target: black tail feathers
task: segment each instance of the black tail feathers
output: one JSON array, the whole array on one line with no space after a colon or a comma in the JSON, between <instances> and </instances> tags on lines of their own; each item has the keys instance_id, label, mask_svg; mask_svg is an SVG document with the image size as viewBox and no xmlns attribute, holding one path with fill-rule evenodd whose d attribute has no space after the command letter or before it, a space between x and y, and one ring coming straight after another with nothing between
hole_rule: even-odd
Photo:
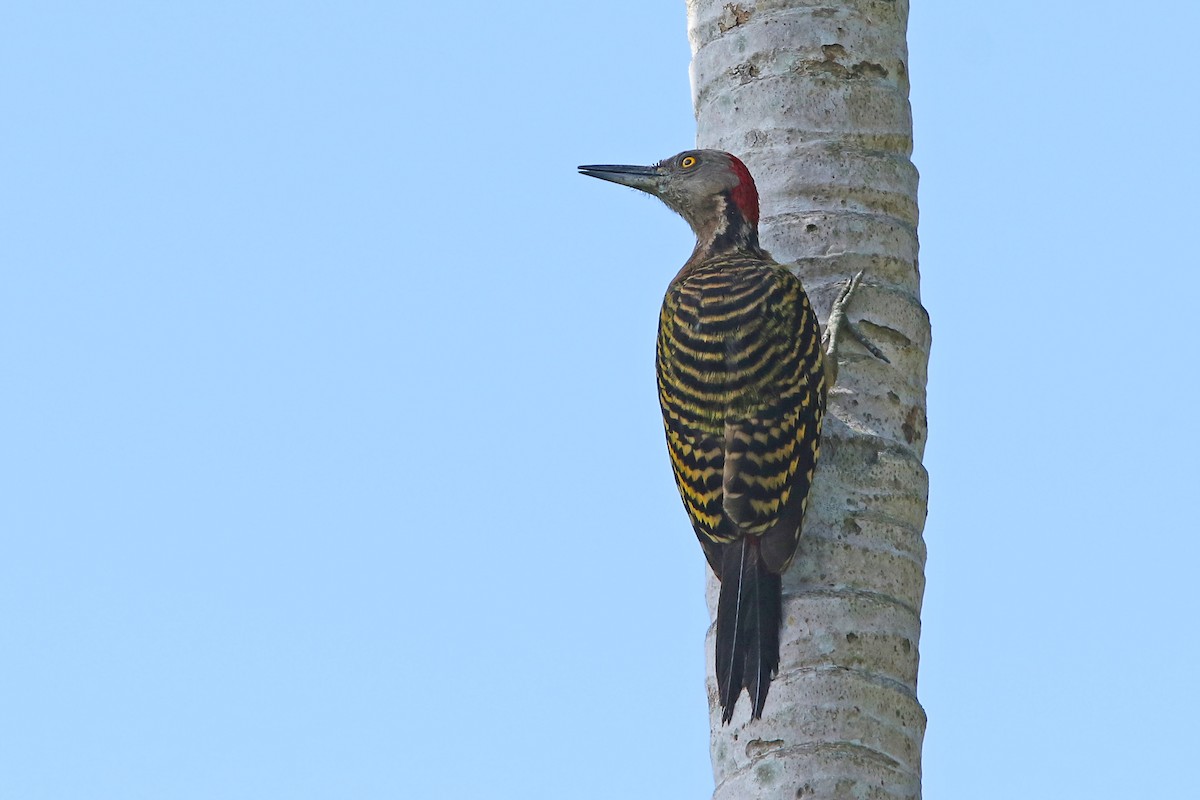
<instances>
[{"instance_id":1,"label":"black tail feathers","mask_svg":"<svg viewBox=\"0 0 1200 800\"><path fill-rule=\"evenodd\" d=\"M731 721L735 704L743 688L747 689L752 702L752 717L760 718L773 674L779 666L779 640L782 617L781 576L768 570L760 554L758 539L748 536L723 546L721 557L721 586L718 606L716 640L716 674L719 698L723 709L723 723Z\"/></svg>"}]
</instances>

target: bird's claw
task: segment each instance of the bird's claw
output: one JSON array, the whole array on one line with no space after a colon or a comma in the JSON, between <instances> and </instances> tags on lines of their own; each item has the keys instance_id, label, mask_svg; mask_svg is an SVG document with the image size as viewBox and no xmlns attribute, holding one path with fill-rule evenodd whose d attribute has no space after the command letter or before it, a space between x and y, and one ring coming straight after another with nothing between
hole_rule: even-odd
<instances>
[{"instance_id":1,"label":"bird's claw","mask_svg":"<svg viewBox=\"0 0 1200 800\"><path fill-rule=\"evenodd\" d=\"M840 340L840 334L843 329L847 331L865 348L875 357L890 365L890 361L878 346L873 343L861 330L858 325L850 321L845 312L862 280L865 271L859 271L847 283L834 302L826 326L826 351L831 357L836 358L836 353Z\"/></svg>"},{"instance_id":2,"label":"bird's claw","mask_svg":"<svg viewBox=\"0 0 1200 800\"><path fill-rule=\"evenodd\" d=\"M866 336L857 325L847 320L845 323L847 329L862 346L878 359L886 363L890 364L891 362L878 346L869 339Z\"/></svg>"}]
</instances>

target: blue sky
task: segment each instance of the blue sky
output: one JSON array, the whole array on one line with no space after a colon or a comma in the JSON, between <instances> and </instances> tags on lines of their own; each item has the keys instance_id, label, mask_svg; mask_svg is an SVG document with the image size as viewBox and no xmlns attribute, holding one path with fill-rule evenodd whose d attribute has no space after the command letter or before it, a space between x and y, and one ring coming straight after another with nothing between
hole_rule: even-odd
<instances>
[{"instance_id":1,"label":"blue sky","mask_svg":"<svg viewBox=\"0 0 1200 800\"><path fill-rule=\"evenodd\" d=\"M576 176L576 163L653 161L693 144L684 3L417 6L391 3L39 3L0 10L0 264L0 366L6 377L0 432L6 493L0 516L0 798L527 798L702 797L711 790L703 677L704 565L670 480L653 386L652 345L661 292L692 247L685 225L653 200ZM909 38L920 193L923 295L935 331L929 390L931 495L920 695L930 717L925 753L926 798L1188 796L1200 692L1197 688L1196 355L1196 93L1191 62L1200 10L1174 1L1143 12L1116 2L914 2Z\"/></svg>"}]
</instances>

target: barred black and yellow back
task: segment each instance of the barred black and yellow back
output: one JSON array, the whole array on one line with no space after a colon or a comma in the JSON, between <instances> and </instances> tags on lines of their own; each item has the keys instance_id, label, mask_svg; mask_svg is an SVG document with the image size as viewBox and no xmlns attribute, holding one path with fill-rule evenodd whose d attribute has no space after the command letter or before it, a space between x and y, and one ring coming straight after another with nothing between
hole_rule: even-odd
<instances>
[{"instance_id":1,"label":"barred black and yellow back","mask_svg":"<svg viewBox=\"0 0 1200 800\"><path fill-rule=\"evenodd\" d=\"M717 635L717 680L726 721L744 685L752 697L754 717L760 716L772 673L778 666L778 635L780 620L780 576L794 556L818 453L825 398L820 327L798 278L762 254L737 253L708 259L685 269L668 290L661 313L657 350L658 390L675 481L710 565L722 582Z\"/></svg>"},{"instance_id":2,"label":"barred black and yellow back","mask_svg":"<svg viewBox=\"0 0 1200 800\"><path fill-rule=\"evenodd\" d=\"M773 672L778 668L782 609L781 576L794 557L818 454L826 385L821 330L799 279L758 246L759 203L755 184L744 164L728 152L701 150L682 153L651 166L595 165L580 168L584 174L633 187L659 197L688 221L697 237L696 249L667 290L661 313L657 346L658 387L671 463L684 505L713 571L721 581L716 636L716 675L724 722L729 722L742 687L751 695L753 717L761 716Z\"/></svg>"}]
</instances>

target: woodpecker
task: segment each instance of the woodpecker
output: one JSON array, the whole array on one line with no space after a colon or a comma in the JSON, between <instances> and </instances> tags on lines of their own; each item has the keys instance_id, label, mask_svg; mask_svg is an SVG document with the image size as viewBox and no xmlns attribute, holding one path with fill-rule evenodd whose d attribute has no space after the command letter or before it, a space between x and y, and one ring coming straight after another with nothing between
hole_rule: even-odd
<instances>
[{"instance_id":1,"label":"woodpecker","mask_svg":"<svg viewBox=\"0 0 1200 800\"><path fill-rule=\"evenodd\" d=\"M696 237L695 250L668 286L660 314L656 351L657 385L671 466L683 503L710 566L721 583L716 626L716 678L723 723L729 722L743 687L749 692L753 718L761 718L773 673L778 669L782 607L781 577L795 556L818 455L827 388L834 380L837 360L831 357L839 327L848 325L843 312L861 274L838 296L825 337L799 278L759 246L759 198L751 173L737 157L718 150L689 150L650 166L580 165L581 174L635 188L657 197L688 221Z\"/></svg>"}]
</instances>

